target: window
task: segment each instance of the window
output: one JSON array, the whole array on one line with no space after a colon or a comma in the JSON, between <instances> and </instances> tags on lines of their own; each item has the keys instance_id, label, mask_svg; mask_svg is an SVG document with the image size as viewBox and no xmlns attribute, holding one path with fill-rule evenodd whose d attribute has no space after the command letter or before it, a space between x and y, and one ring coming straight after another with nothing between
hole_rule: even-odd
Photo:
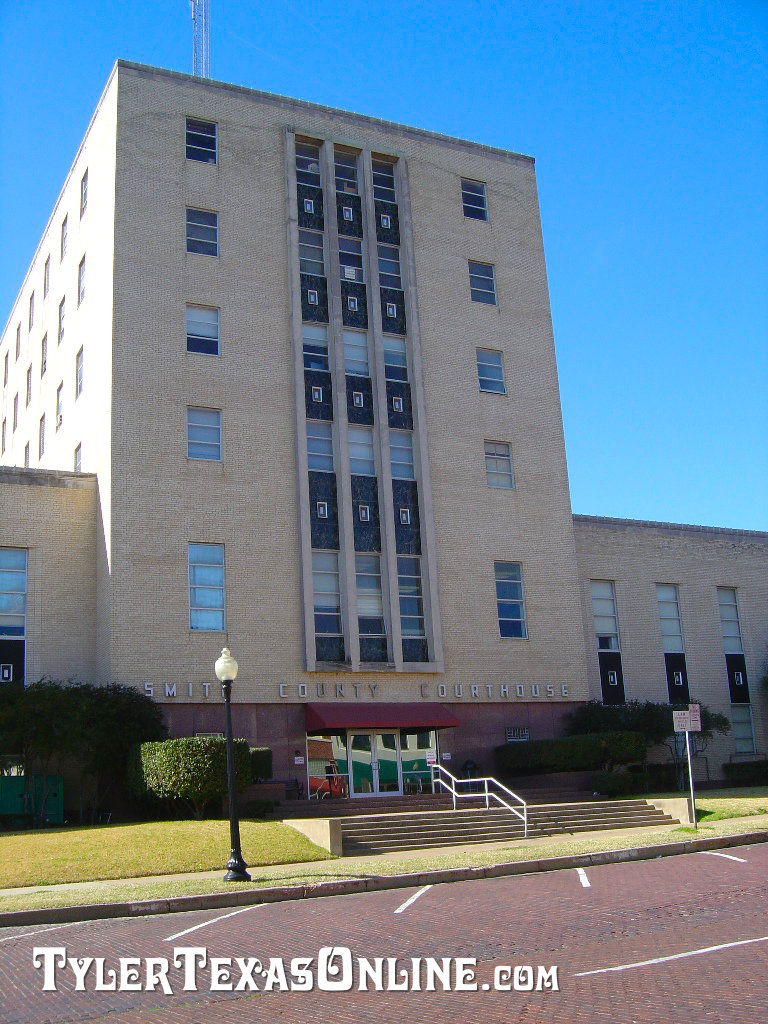
<instances>
[{"instance_id":1,"label":"window","mask_svg":"<svg viewBox=\"0 0 768 1024\"><path fill-rule=\"evenodd\" d=\"M28 327L31 331L34 323L35 301L35 294L33 290L29 298L28 319Z\"/></svg>"},{"instance_id":2,"label":"window","mask_svg":"<svg viewBox=\"0 0 768 1024\"><path fill-rule=\"evenodd\" d=\"M314 206L314 200L305 198L303 204L304 212L308 214L314 214L315 211Z\"/></svg>"},{"instance_id":3,"label":"window","mask_svg":"<svg viewBox=\"0 0 768 1024\"><path fill-rule=\"evenodd\" d=\"M411 480L415 478L414 467L413 436L410 431L390 431L390 452L392 477L398 479L406 479Z\"/></svg>"},{"instance_id":4,"label":"window","mask_svg":"<svg viewBox=\"0 0 768 1024\"><path fill-rule=\"evenodd\" d=\"M14 433L17 429L18 421L18 393L16 393L14 397L13 408L13 424L12 429Z\"/></svg>"},{"instance_id":5,"label":"window","mask_svg":"<svg viewBox=\"0 0 768 1024\"><path fill-rule=\"evenodd\" d=\"M45 448L45 415L44 413L39 422L39 458L42 458Z\"/></svg>"},{"instance_id":6,"label":"window","mask_svg":"<svg viewBox=\"0 0 768 1024\"><path fill-rule=\"evenodd\" d=\"M4 454L6 447L6 429L7 423L5 418L3 418L2 423L1 435L0 444L0 454Z\"/></svg>"},{"instance_id":7,"label":"window","mask_svg":"<svg viewBox=\"0 0 768 1024\"><path fill-rule=\"evenodd\" d=\"M78 267L78 306L81 304L85 296L85 256L83 256Z\"/></svg>"},{"instance_id":8,"label":"window","mask_svg":"<svg viewBox=\"0 0 768 1024\"><path fill-rule=\"evenodd\" d=\"M80 217L82 218L87 208L88 194L88 172L87 168L81 179L80 188Z\"/></svg>"},{"instance_id":9,"label":"window","mask_svg":"<svg viewBox=\"0 0 768 1024\"><path fill-rule=\"evenodd\" d=\"M376 636L381 637L385 635L385 626L383 613L380 556L376 554L356 554L355 559L359 632L361 636Z\"/></svg>"},{"instance_id":10,"label":"window","mask_svg":"<svg viewBox=\"0 0 768 1024\"><path fill-rule=\"evenodd\" d=\"M297 183L304 185L320 188L321 184L320 161L320 148L319 144L296 142L296 165Z\"/></svg>"},{"instance_id":11,"label":"window","mask_svg":"<svg viewBox=\"0 0 768 1024\"><path fill-rule=\"evenodd\" d=\"M610 581L591 580L591 595L594 625L598 650L616 651L620 650L614 582Z\"/></svg>"},{"instance_id":12,"label":"window","mask_svg":"<svg viewBox=\"0 0 768 1024\"><path fill-rule=\"evenodd\" d=\"M58 310L58 343L60 344L64 336L65 306L65 298L62 298Z\"/></svg>"},{"instance_id":13,"label":"window","mask_svg":"<svg viewBox=\"0 0 768 1024\"><path fill-rule=\"evenodd\" d=\"M47 368L47 353L48 345L47 332L43 337L41 343L41 353L40 374L41 378L44 376Z\"/></svg>"},{"instance_id":14,"label":"window","mask_svg":"<svg viewBox=\"0 0 768 1024\"><path fill-rule=\"evenodd\" d=\"M220 355L220 315L218 309L209 307L186 305L186 347L188 352L213 355Z\"/></svg>"},{"instance_id":15,"label":"window","mask_svg":"<svg viewBox=\"0 0 768 1024\"><path fill-rule=\"evenodd\" d=\"M30 446L28 441L25 445L24 454L24 468L29 468L30 464Z\"/></svg>"},{"instance_id":16,"label":"window","mask_svg":"<svg viewBox=\"0 0 768 1024\"><path fill-rule=\"evenodd\" d=\"M399 520L402 525L411 525L411 518L410 509L406 507L401 507L399 510Z\"/></svg>"},{"instance_id":17,"label":"window","mask_svg":"<svg viewBox=\"0 0 768 1024\"><path fill-rule=\"evenodd\" d=\"M656 589L663 647L664 653L684 653L683 639L678 596L678 589L677 585L657 584Z\"/></svg>"},{"instance_id":18,"label":"window","mask_svg":"<svg viewBox=\"0 0 768 1024\"><path fill-rule=\"evenodd\" d=\"M401 289L402 287L399 254L399 249L393 246L378 244L378 259L380 286Z\"/></svg>"},{"instance_id":19,"label":"window","mask_svg":"<svg viewBox=\"0 0 768 1024\"><path fill-rule=\"evenodd\" d=\"M329 636L338 637L342 635L340 590L339 579L338 554L336 552L312 551L312 560L314 617L314 627L316 636Z\"/></svg>"},{"instance_id":20,"label":"window","mask_svg":"<svg viewBox=\"0 0 768 1024\"><path fill-rule=\"evenodd\" d=\"M508 442L484 441L487 483L489 487L506 488L514 488L514 481L510 447Z\"/></svg>"},{"instance_id":21,"label":"window","mask_svg":"<svg viewBox=\"0 0 768 1024\"><path fill-rule=\"evenodd\" d=\"M735 588L717 588L724 654L742 654L743 650L736 593Z\"/></svg>"},{"instance_id":22,"label":"window","mask_svg":"<svg viewBox=\"0 0 768 1024\"><path fill-rule=\"evenodd\" d=\"M325 276L324 260L323 237L322 233L299 228L299 257L300 269L302 273L320 276Z\"/></svg>"},{"instance_id":23,"label":"window","mask_svg":"<svg viewBox=\"0 0 768 1024\"><path fill-rule=\"evenodd\" d=\"M488 304L496 304L496 296L494 270L493 265L469 261L469 273L471 297L473 301Z\"/></svg>"},{"instance_id":24,"label":"window","mask_svg":"<svg viewBox=\"0 0 768 1024\"><path fill-rule=\"evenodd\" d=\"M358 517L360 521L366 523L370 522L370 506L368 505L362 504L358 506Z\"/></svg>"},{"instance_id":25,"label":"window","mask_svg":"<svg viewBox=\"0 0 768 1024\"><path fill-rule=\"evenodd\" d=\"M79 443L74 450L74 472L78 473L82 471L82 447Z\"/></svg>"},{"instance_id":26,"label":"window","mask_svg":"<svg viewBox=\"0 0 768 1024\"><path fill-rule=\"evenodd\" d=\"M357 158L354 153L342 151L336 148L334 152L335 160L335 172L336 192L358 194L357 168Z\"/></svg>"},{"instance_id":27,"label":"window","mask_svg":"<svg viewBox=\"0 0 768 1024\"><path fill-rule=\"evenodd\" d=\"M394 166L392 162L374 158L372 161L373 181L373 189L374 199L395 203L396 201Z\"/></svg>"},{"instance_id":28,"label":"window","mask_svg":"<svg viewBox=\"0 0 768 1024\"><path fill-rule=\"evenodd\" d=\"M364 396L363 392L357 391L352 391L353 402L353 406L357 408L364 408Z\"/></svg>"},{"instance_id":29,"label":"window","mask_svg":"<svg viewBox=\"0 0 768 1024\"><path fill-rule=\"evenodd\" d=\"M31 401L32 381L32 368L31 363L27 370L26 375L26 395L25 406L28 407Z\"/></svg>"},{"instance_id":30,"label":"window","mask_svg":"<svg viewBox=\"0 0 768 1024\"><path fill-rule=\"evenodd\" d=\"M50 283L50 254L46 259L44 266L44 275L43 280L44 298L48 295Z\"/></svg>"},{"instance_id":31,"label":"window","mask_svg":"<svg viewBox=\"0 0 768 1024\"><path fill-rule=\"evenodd\" d=\"M359 307L358 306L358 297L349 295L348 298L348 307L350 311L357 312Z\"/></svg>"},{"instance_id":32,"label":"window","mask_svg":"<svg viewBox=\"0 0 768 1024\"><path fill-rule=\"evenodd\" d=\"M67 224L67 217L65 216L61 224L60 239L60 259L63 260L66 254L68 229Z\"/></svg>"},{"instance_id":33,"label":"window","mask_svg":"<svg viewBox=\"0 0 768 1024\"><path fill-rule=\"evenodd\" d=\"M751 704L731 704L731 717L733 728L734 749L736 754L755 753L755 745Z\"/></svg>"},{"instance_id":34,"label":"window","mask_svg":"<svg viewBox=\"0 0 768 1024\"><path fill-rule=\"evenodd\" d=\"M188 549L190 619L190 630L225 631L225 599L224 546L219 544L210 544L190 543Z\"/></svg>"},{"instance_id":35,"label":"window","mask_svg":"<svg viewBox=\"0 0 768 1024\"><path fill-rule=\"evenodd\" d=\"M318 501L316 504L316 511L318 519L328 519L328 501Z\"/></svg>"},{"instance_id":36,"label":"window","mask_svg":"<svg viewBox=\"0 0 768 1024\"><path fill-rule=\"evenodd\" d=\"M15 359L18 360L20 354L21 334L21 326L19 322L16 329L15 352Z\"/></svg>"},{"instance_id":37,"label":"window","mask_svg":"<svg viewBox=\"0 0 768 1024\"><path fill-rule=\"evenodd\" d=\"M82 392L83 388L83 347L81 346L76 355L75 368L75 398L77 399Z\"/></svg>"},{"instance_id":38,"label":"window","mask_svg":"<svg viewBox=\"0 0 768 1024\"><path fill-rule=\"evenodd\" d=\"M25 615L27 584L27 552L25 548L0 548L0 637L23 637L25 633Z\"/></svg>"},{"instance_id":39,"label":"window","mask_svg":"<svg viewBox=\"0 0 768 1024\"><path fill-rule=\"evenodd\" d=\"M218 256L218 214L215 212L186 208L186 250L190 253L197 253L212 256Z\"/></svg>"},{"instance_id":40,"label":"window","mask_svg":"<svg viewBox=\"0 0 768 1024\"><path fill-rule=\"evenodd\" d=\"M464 216L469 218L487 221L488 217L486 186L483 182L462 179L461 184Z\"/></svg>"},{"instance_id":41,"label":"window","mask_svg":"<svg viewBox=\"0 0 768 1024\"><path fill-rule=\"evenodd\" d=\"M478 376L480 390L493 393L506 394L502 356L501 352L478 348L476 351Z\"/></svg>"},{"instance_id":42,"label":"window","mask_svg":"<svg viewBox=\"0 0 768 1024\"><path fill-rule=\"evenodd\" d=\"M215 164L217 160L217 124L190 118L186 118L186 159Z\"/></svg>"},{"instance_id":43,"label":"window","mask_svg":"<svg viewBox=\"0 0 768 1024\"><path fill-rule=\"evenodd\" d=\"M4 387L6 387L8 383L9 369L9 354L10 353L6 352L4 358L3 384Z\"/></svg>"},{"instance_id":44,"label":"window","mask_svg":"<svg viewBox=\"0 0 768 1024\"><path fill-rule=\"evenodd\" d=\"M495 573L497 605L500 637L508 637L527 638L527 628L523 593L521 565L517 563L503 562L494 562Z\"/></svg>"},{"instance_id":45,"label":"window","mask_svg":"<svg viewBox=\"0 0 768 1024\"><path fill-rule=\"evenodd\" d=\"M385 379L395 381L408 381L408 376L406 346L405 338L396 336L384 335L383 340L385 371Z\"/></svg>"},{"instance_id":46,"label":"window","mask_svg":"<svg viewBox=\"0 0 768 1024\"><path fill-rule=\"evenodd\" d=\"M340 275L345 280L364 281L363 265L362 244L360 240L339 235L339 253Z\"/></svg>"},{"instance_id":47,"label":"window","mask_svg":"<svg viewBox=\"0 0 768 1024\"><path fill-rule=\"evenodd\" d=\"M386 302L386 316L390 318L395 318L397 315L397 304L393 302Z\"/></svg>"},{"instance_id":48,"label":"window","mask_svg":"<svg viewBox=\"0 0 768 1024\"><path fill-rule=\"evenodd\" d=\"M350 461L350 471L352 475L375 476L375 464L373 432L371 427L363 426L348 426L348 441Z\"/></svg>"},{"instance_id":49,"label":"window","mask_svg":"<svg viewBox=\"0 0 768 1024\"><path fill-rule=\"evenodd\" d=\"M323 387L316 385L311 385L311 398L313 402L322 403L323 399Z\"/></svg>"},{"instance_id":50,"label":"window","mask_svg":"<svg viewBox=\"0 0 768 1024\"><path fill-rule=\"evenodd\" d=\"M305 369L329 371L328 333L328 328L322 325L302 323L303 360Z\"/></svg>"},{"instance_id":51,"label":"window","mask_svg":"<svg viewBox=\"0 0 768 1024\"><path fill-rule=\"evenodd\" d=\"M380 219L381 227L386 230L391 229L391 216L388 214L381 214Z\"/></svg>"},{"instance_id":52,"label":"window","mask_svg":"<svg viewBox=\"0 0 768 1024\"><path fill-rule=\"evenodd\" d=\"M190 407L187 410L187 458L212 461L221 461L222 455L222 414L220 410Z\"/></svg>"},{"instance_id":53,"label":"window","mask_svg":"<svg viewBox=\"0 0 768 1024\"><path fill-rule=\"evenodd\" d=\"M404 401L402 396L393 395L392 398L392 408L394 412L398 413L402 413L404 410Z\"/></svg>"},{"instance_id":54,"label":"window","mask_svg":"<svg viewBox=\"0 0 768 1024\"><path fill-rule=\"evenodd\" d=\"M332 425L330 421L307 420L306 426L308 465L308 469L325 472L334 472L334 462L332 432Z\"/></svg>"},{"instance_id":55,"label":"window","mask_svg":"<svg viewBox=\"0 0 768 1024\"><path fill-rule=\"evenodd\" d=\"M403 637L423 637L425 633L425 626L422 585L421 564L419 557L397 556L399 600L401 631Z\"/></svg>"},{"instance_id":56,"label":"window","mask_svg":"<svg viewBox=\"0 0 768 1024\"><path fill-rule=\"evenodd\" d=\"M344 330L343 335L345 374L368 377L370 373L367 335L361 332Z\"/></svg>"},{"instance_id":57,"label":"window","mask_svg":"<svg viewBox=\"0 0 768 1024\"><path fill-rule=\"evenodd\" d=\"M60 428L63 418L63 383L60 383L57 388L56 395L56 431Z\"/></svg>"}]
</instances>

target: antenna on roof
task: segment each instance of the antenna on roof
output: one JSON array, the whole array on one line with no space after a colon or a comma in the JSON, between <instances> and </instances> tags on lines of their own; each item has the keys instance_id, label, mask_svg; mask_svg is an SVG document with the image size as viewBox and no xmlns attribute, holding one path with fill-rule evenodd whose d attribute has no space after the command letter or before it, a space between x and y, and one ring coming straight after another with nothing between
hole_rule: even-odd
<instances>
[{"instance_id":1,"label":"antenna on roof","mask_svg":"<svg viewBox=\"0 0 768 1024\"><path fill-rule=\"evenodd\" d=\"M209 53L210 29L209 0L189 0L193 23L193 74L200 77L210 78L210 62Z\"/></svg>"}]
</instances>

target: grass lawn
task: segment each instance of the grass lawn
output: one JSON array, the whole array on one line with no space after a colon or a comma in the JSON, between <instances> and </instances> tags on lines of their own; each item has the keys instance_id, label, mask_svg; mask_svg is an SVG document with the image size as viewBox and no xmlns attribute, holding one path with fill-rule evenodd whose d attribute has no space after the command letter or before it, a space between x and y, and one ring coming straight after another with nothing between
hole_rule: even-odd
<instances>
[{"instance_id":1,"label":"grass lawn","mask_svg":"<svg viewBox=\"0 0 768 1024\"><path fill-rule=\"evenodd\" d=\"M391 875L460 866L485 866L507 862L561 856L685 841L695 836L708 837L768 830L768 816L748 822L718 821L700 826L698 832L677 826L635 829L603 835L557 837L516 842L491 848L479 846L451 852L425 851L406 856L392 857L341 858L293 869L290 864L269 866L251 871L253 883L224 883L221 876L169 880L97 882L68 889L41 888L35 891L17 894L0 894L0 914L16 910L126 901L134 901L223 892L267 886L299 884L309 885L324 881L380 875ZM201 823L190 822L172 824L196 826ZM220 854L214 866L220 867Z\"/></svg>"},{"instance_id":2,"label":"grass lawn","mask_svg":"<svg viewBox=\"0 0 768 1024\"><path fill-rule=\"evenodd\" d=\"M229 823L225 820L185 820L88 827L73 827L0 834L0 888L73 882L208 870L221 867L230 853ZM241 841L244 858L249 865L257 866L329 859L330 855L296 831L279 822L241 821Z\"/></svg>"},{"instance_id":3,"label":"grass lawn","mask_svg":"<svg viewBox=\"0 0 768 1024\"><path fill-rule=\"evenodd\" d=\"M703 790L695 794L698 822L707 822L738 817L768 814L768 787L760 786L710 790ZM640 799L648 799L678 797L684 797L688 794L675 791L641 796Z\"/></svg>"}]
</instances>

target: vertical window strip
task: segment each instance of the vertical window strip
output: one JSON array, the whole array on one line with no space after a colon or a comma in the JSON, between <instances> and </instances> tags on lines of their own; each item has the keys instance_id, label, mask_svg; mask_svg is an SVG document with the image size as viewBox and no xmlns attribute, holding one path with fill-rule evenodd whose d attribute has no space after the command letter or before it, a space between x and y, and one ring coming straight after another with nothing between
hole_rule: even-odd
<instances>
[{"instance_id":1,"label":"vertical window strip","mask_svg":"<svg viewBox=\"0 0 768 1024\"><path fill-rule=\"evenodd\" d=\"M190 622L190 629L223 632L225 628L225 577L224 546L219 544L190 543L188 547Z\"/></svg>"},{"instance_id":2,"label":"vertical window strip","mask_svg":"<svg viewBox=\"0 0 768 1024\"><path fill-rule=\"evenodd\" d=\"M221 461L222 453L222 415L221 410L191 407L187 408L187 457L191 459L213 461Z\"/></svg>"},{"instance_id":3,"label":"vertical window strip","mask_svg":"<svg viewBox=\"0 0 768 1024\"><path fill-rule=\"evenodd\" d=\"M614 582L610 581L591 580L591 594L594 626L598 650L620 651L620 646Z\"/></svg>"},{"instance_id":4,"label":"vertical window strip","mask_svg":"<svg viewBox=\"0 0 768 1024\"><path fill-rule=\"evenodd\" d=\"M11 638L25 637L26 628L27 562L27 549L6 547L0 549L0 637Z\"/></svg>"},{"instance_id":5,"label":"vertical window strip","mask_svg":"<svg viewBox=\"0 0 768 1024\"><path fill-rule=\"evenodd\" d=\"M343 330L343 336L345 367L345 373L351 375L369 377L370 371L367 334L357 331Z\"/></svg>"},{"instance_id":6,"label":"vertical window strip","mask_svg":"<svg viewBox=\"0 0 768 1024\"><path fill-rule=\"evenodd\" d=\"M391 430L390 435L390 446L391 472L393 478L411 480L415 479L415 474L413 444L413 434L409 431Z\"/></svg>"},{"instance_id":7,"label":"vertical window strip","mask_svg":"<svg viewBox=\"0 0 768 1024\"><path fill-rule=\"evenodd\" d=\"M393 203L397 202L395 185L394 162L374 158L372 162L373 182L373 189L374 199Z\"/></svg>"},{"instance_id":8,"label":"vertical window strip","mask_svg":"<svg viewBox=\"0 0 768 1024\"><path fill-rule=\"evenodd\" d=\"M425 623L422 584L421 560L417 557L397 556L399 601L402 637L425 637Z\"/></svg>"},{"instance_id":9,"label":"vertical window strip","mask_svg":"<svg viewBox=\"0 0 768 1024\"><path fill-rule=\"evenodd\" d=\"M305 369L329 371L329 353L328 328L324 325L308 323L302 323L303 363Z\"/></svg>"},{"instance_id":10,"label":"vertical window strip","mask_svg":"<svg viewBox=\"0 0 768 1024\"><path fill-rule=\"evenodd\" d=\"M375 461L373 431L371 427L350 425L348 429L348 441L350 461L350 473L354 475L375 476Z\"/></svg>"},{"instance_id":11,"label":"vertical window strip","mask_svg":"<svg viewBox=\"0 0 768 1024\"><path fill-rule=\"evenodd\" d=\"M342 635L341 608L338 556L338 552L312 551L314 619L315 635L337 637Z\"/></svg>"},{"instance_id":12,"label":"vertical window strip","mask_svg":"<svg viewBox=\"0 0 768 1024\"><path fill-rule=\"evenodd\" d=\"M296 172L298 184L321 188L320 153L320 144L297 141L295 149L296 153Z\"/></svg>"},{"instance_id":13,"label":"vertical window strip","mask_svg":"<svg viewBox=\"0 0 768 1024\"><path fill-rule=\"evenodd\" d=\"M502 638L510 637L528 639L522 580L522 569L520 563L494 562L499 633Z\"/></svg>"},{"instance_id":14,"label":"vertical window strip","mask_svg":"<svg viewBox=\"0 0 768 1024\"><path fill-rule=\"evenodd\" d=\"M680 613L678 589L677 585L657 584L656 588L663 649L664 653L684 653L684 646Z\"/></svg>"},{"instance_id":15,"label":"vertical window strip","mask_svg":"<svg viewBox=\"0 0 768 1024\"><path fill-rule=\"evenodd\" d=\"M330 421L312 420L307 420L306 425L308 469L325 472L334 472L334 459L332 433L332 425Z\"/></svg>"},{"instance_id":16,"label":"vertical window strip","mask_svg":"<svg viewBox=\"0 0 768 1024\"><path fill-rule=\"evenodd\" d=\"M514 488L514 481L510 447L509 443L504 442L486 441L484 443L487 482L490 487L505 488Z\"/></svg>"},{"instance_id":17,"label":"vertical window strip","mask_svg":"<svg viewBox=\"0 0 768 1024\"><path fill-rule=\"evenodd\" d=\"M743 654L743 648L736 592L736 588L717 588L718 599L724 654Z\"/></svg>"},{"instance_id":18,"label":"vertical window strip","mask_svg":"<svg viewBox=\"0 0 768 1024\"><path fill-rule=\"evenodd\" d=\"M478 348L476 352L479 384L480 390L493 393L506 394L506 390L502 356L502 352Z\"/></svg>"},{"instance_id":19,"label":"vertical window strip","mask_svg":"<svg viewBox=\"0 0 768 1024\"><path fill-rule=\"evenodd\" d=\"M496 295L494 265L469 261L469 273L471 297L473 301L488 304L496 304L497 300Z\"/></svg>"}]
</instances>

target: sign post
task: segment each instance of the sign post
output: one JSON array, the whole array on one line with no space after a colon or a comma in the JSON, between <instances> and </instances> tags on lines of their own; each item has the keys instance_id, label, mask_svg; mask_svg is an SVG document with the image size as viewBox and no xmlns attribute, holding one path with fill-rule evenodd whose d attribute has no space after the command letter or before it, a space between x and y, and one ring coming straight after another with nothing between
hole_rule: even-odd
<instances>
[{"instance_id":1,"label":"sign post","mask_svg":"<svg viewBox=\"0 0 768 1024\"><path fill-rule=\"evenodd\" d=\"M687 710L673 711L673 722L674 732L685 732L691 804L691 810L694 827L697 831L697 818L690 747L689 732L701 732L701 710L699 704L690 704Z\"/></svg>"}]
</instances>

